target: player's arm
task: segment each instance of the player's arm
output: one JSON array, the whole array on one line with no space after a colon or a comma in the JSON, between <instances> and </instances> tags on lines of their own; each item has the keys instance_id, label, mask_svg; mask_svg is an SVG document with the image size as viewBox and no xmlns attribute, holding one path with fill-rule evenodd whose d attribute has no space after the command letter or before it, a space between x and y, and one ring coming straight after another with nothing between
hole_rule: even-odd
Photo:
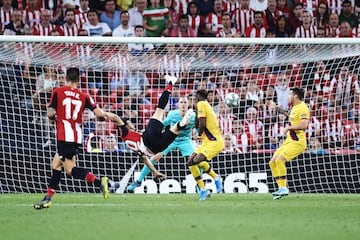
<instances>
[{"instance_id":1,"label":"player's arm","mask_svg":"<svg viewBox=\"0 0 360 240\"><path fill-rule=\"evenodd\" d=\"M279 106L273 101L271 101L269 105L271 108L275 108L278 113L283 114L288 117L290 115L289 110L282 108Z\"/></svg>"},{"instance_id":2,"label":"player's arm","mask_svg":"<svg viewBox=\"0 0 360 240\"><path fill-rule=\"evenodd\" d=\"M202 117L198 118L198 136L201 136L203 133L206 127L206 119L205 117Z\"/></svg>"},{"instance_id":3,"label":"player's arm","mask_svg":"<svg viewBox=\"0 0 360 240\"><path fill-rule=\"evenodd\" d=\"M309 119L307 118L302 118L298 124L286 127L284 130L284 134L285 134L290 130L303 130L307 129L309 121Z\"/></svg>"},{"instance_id":4,"label":"player's arm","mask_svg":"<svg viewBox=\"0 0 360 240\"><path fill-rule=\"evenodd\" d=\"M55 108L51 107L50 106L47 110L47 117L51 120L56 120L56 112Z\"/></svg>"},{"instance_id":5,"label":"player's arm","mask_svg":"<svg viewBox=\"0 0 360 240\"><path fill-rule=\"evenodd\" d=\"M149 160L147 156L144 154L143 153L140 157L141 159L144 163L151 171L154 174L155 178L161 180L165 178L166 176L158 171L152 164Z\"/></svg>"}]
</instances>

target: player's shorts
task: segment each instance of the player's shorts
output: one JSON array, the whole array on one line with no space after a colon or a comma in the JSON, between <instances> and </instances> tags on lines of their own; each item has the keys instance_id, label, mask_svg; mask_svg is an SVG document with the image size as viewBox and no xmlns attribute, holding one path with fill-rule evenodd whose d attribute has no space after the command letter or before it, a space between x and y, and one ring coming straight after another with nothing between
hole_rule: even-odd
<instances>
[{"instance_id":1,"label":"player's shorts","mask_svg":"<svg viewBox=\"0 0 360 240\"><path fill-rule=\"evenodd\" d=\"M65 161L65 157L67 159L72 159L74 155L75 156L79 154L79 147L82 145L77 143L71 142L58 141L57 144L57 151L59 155L61 161Z\"/></svg>"},{"instance_id":2,"label":"player's shorts","mask_svg":"<svg viewBox=\"0 0 360 240\"><path fill-rule=\"evenodd\" d=\"M170 131L170 127L163 129L164 127L163 123L157 120L158 119L151 118L142 136L143 136L143 140L145 145L151 152L155 154L161 152L167 148L175 139L177 136L176 134Z\"/></svg>"},{"instance_id":3,"label":"player's shorts","mask_svg":"<svg viewBox=\"0 0 360 240\"><path fill-rule=\"evenodd\" d=\"M279 156L279 155L283 156L286 160L287 161L291 161L305 151L306 147L306 141L301 141L285 140L285 142L275 151L274 156Z\"/></svg>"},{"instance_id":4,"label":"player's shorts","mask_svg":"<svg viewBox=\"0 0 360 240\"><path fill-rule=\"evenodd\" d=\"M214 157L223 151L224 147L224 141L222 140L218 140L214 141L203 141L202 144L195 149L195 153L200 153L204 155L208 161L209 161Z\"/></svg>"},{"instance_id":5,"label":"player's shorts","mask_svg":"<svg viewBox=\"0 0 360 240\"><path fill-rule=\"evenodd\" d=\"M182 157L186 157L191 155L194 151L194 148L190 139L187 140L177 141L176 140L171 143L162 153L164 156L166 155L174 149L178 148L180 150Z\"/></svg>"}]
</instances>

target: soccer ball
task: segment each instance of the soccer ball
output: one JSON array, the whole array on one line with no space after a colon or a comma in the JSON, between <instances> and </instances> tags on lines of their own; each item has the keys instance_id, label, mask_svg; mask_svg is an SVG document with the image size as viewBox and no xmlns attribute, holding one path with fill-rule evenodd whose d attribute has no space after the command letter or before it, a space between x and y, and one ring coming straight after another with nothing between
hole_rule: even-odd
<instances>
[{"instance_id":1,"label":"soccer ball","mask_svg":"<svg viewBox=\"0 0 360 240\"><path fill-rule=\"evenodd\" d=\"M228 93L225 98L225 102L227 106L231 108L236 107L239 105L240 101L240 96L239 98L238 94L231 92L232 93Z\"/></svg>"}]
</instances>

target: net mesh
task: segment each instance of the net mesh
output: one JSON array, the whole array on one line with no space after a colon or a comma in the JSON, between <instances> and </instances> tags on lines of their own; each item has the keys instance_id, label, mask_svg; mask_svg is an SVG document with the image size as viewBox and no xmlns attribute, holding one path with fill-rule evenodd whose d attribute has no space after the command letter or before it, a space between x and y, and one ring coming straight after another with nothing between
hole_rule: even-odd
<instances>
[{"instance_id":1,"label":"net mesh","mask_svg":"<svg viewBox=\"0 0 360 240\"><path fill-rule=\"evenodd\" d=\"M168 110L175 109L179 96L188 96L195 110L193 91L204 89L210 91L209 101L216 111L226 144L225 151L212 160L213 167L224 178L224 192L255 192L264 193L275 190L275 186L268 165L271 155L284 139L282 131L288 122L286 116L269 108L269 102L274 101L285 109L289 109L288 100L289 87L297 86L306 89L305 101L311 108L311 120L307 131L308 149L298 159L288 164L288 181L290 190L297 192L360 192L358 150L360 146L359 135L359 92L360 46L356 44L308 44L304 45L258 44L192 44L126 43L41 43L28 42L0 42L0 69L0 111L1 115L0 192L44 192L52 170L50 164L56 150L55 127L46 117L46 106L53 88L64 84L66 68L74 66L81 69L81 89L89 93L101 107L129 119L138 131L144 129L150 116L154 111L158 98L165 86L164 75L172 75L179 78L168 105ZM114 126L109 122L97 122L92 113L86 112L83 119L84 145L78 158L78 163L98 175L108 175L113 181L120 181L126 176L125 185L132 181L142 166L118 138ZM195 184L186 166L186 161L174 150L159 163L158 168L167 174L168 180L156 184L150 177L135 191L153 193L186 192L195 193ZM95 188L80 181L63 177L59 191L97 192ZM239 107L229 108L223 102L228 92L236 92L240 97ZM92 150L96 142L103 152L95 154ZM207 187L215 190L214 182L208 177Z\"/></svg>"}]
</instances>

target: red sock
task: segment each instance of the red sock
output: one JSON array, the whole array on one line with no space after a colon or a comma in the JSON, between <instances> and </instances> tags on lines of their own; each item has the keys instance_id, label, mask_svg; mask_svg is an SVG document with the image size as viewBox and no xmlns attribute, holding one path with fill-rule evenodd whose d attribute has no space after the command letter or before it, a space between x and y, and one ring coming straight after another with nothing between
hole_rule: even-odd
<instances>
[{"instance_id":1,"label":"red sock","mask_svg":"<svg viewBox=\"0 0 360 240\"><path fill-rule=\"evenodd\" d=\"M167 91L172 92L173 87L172 83L169 83L166 88Z\"/></svg>"},{"instance_id":2,"label":"red sock","mask_svg":"<svg viewBox=\"0 0 360 240\"><path fill-rule=\"evenodd\" d=\"M47 190L47 192L46 196L50 198L52 198L55 193L55 189L49 187Z\"/></svg>"},{"instance_id":3,"label":"red sock","mask_svg":"<svg viewBox=\"0 0 360 240\"><path fill-rule=\"evenodd\" d=\"M90 172L88 172L85 177L85 181L92 183L94 183L97 177L92 173Z\"/></svg>"}]
</instances>

